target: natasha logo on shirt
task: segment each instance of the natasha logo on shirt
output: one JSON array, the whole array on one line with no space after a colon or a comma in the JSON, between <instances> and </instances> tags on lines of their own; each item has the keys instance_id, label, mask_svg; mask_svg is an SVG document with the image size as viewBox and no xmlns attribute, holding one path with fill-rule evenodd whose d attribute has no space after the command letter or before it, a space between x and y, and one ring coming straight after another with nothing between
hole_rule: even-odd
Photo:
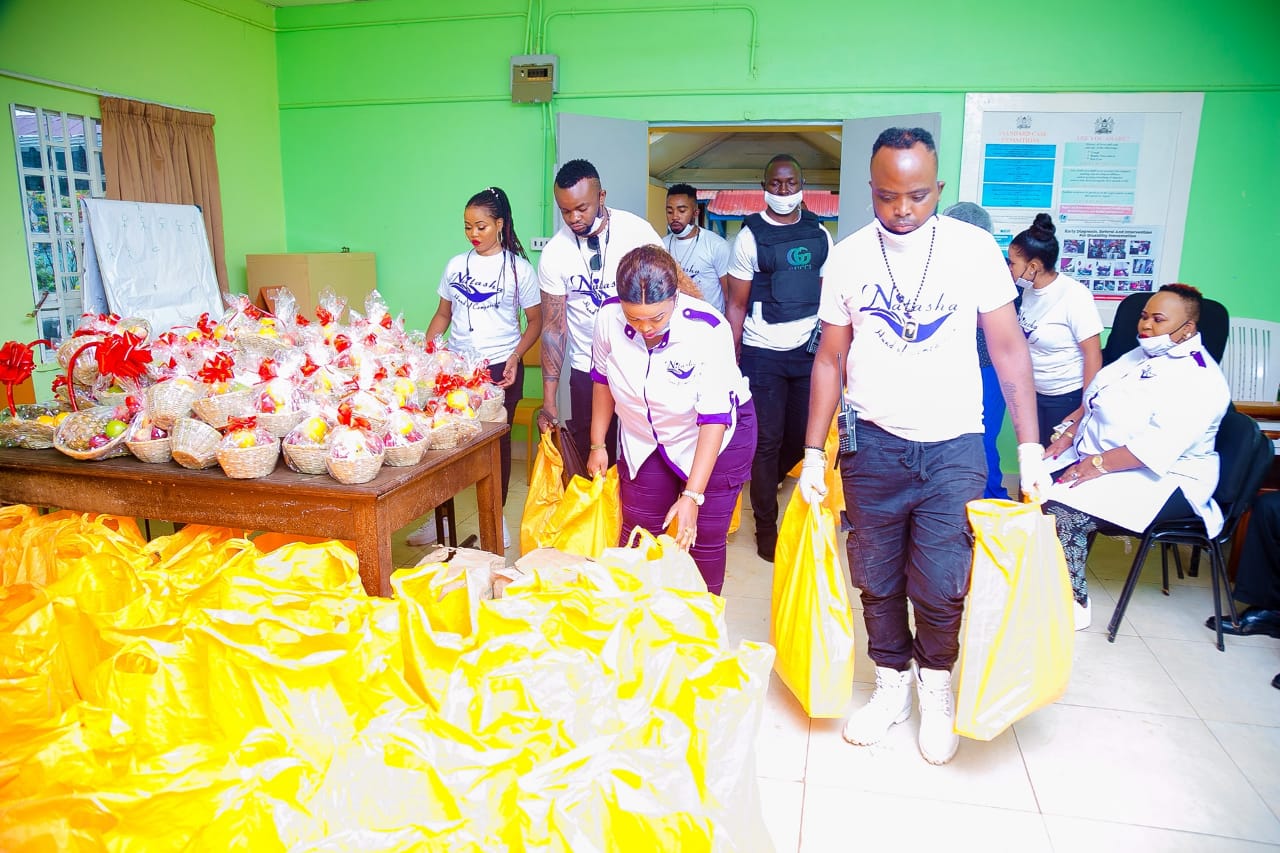
<instances>
[{"instance_id":1,"label":"natasha logo on shirt","mask_svg":"<svg viewBox=\"0 0 1280 853\"><path fill-rule=\"evenodd\" d=\"M672 361L667 364L667 370L672 376L681 381L688 380L692 375L696 367L695 362L684 362Z\"/></svg>"},{"instance_id":2,"label":"natasha logo on shirt","mask_svg":"<svg viewBox=\"0 0 1280 853\"><path fill-rule=\"evenodd\" d=\"M499 295L502 289L499 282L481 282L465 274L457 277L450 284L450 288L466 301L469 308L496 308Z\"/></svg>"},{"instance_id":3,"label":"natasha logo on shirt","mask_svg":"<svg viewBox=\"0 0 1280 853\"><path fill-rule=\"evenodd\" d=\"M884 320L884 327L876 330L877 335L888 344L904 352L907 344L923 344L936 333L957 310L957 304L945 304L941 295L931 305L907 301L895 286L891 286L887 294L881 284L872 284L863 287L864 296L870 291L870 299L858 310ZM935 317L927 322L922 322L917 314Z\"/></svg>"},{"instance_id":4,"label":"natasha logo on shirt","mask_svg":"<svg viewBox=\"0 0 1280 853\"><path fill-rule=\"evenodd\" d=\"M597 310L613 295L605 285L598 280L589 279L581 274L573 278L574 285L572 292L586 296Z\"/></svg>"}]
</instances>

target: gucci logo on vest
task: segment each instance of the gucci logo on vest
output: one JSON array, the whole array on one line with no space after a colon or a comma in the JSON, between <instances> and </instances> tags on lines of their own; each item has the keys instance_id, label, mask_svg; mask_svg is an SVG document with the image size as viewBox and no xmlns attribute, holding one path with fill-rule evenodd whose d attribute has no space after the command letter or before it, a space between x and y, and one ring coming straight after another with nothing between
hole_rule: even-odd
<instances>
[{"instance_id":1,"label":"gucci logo on vest","mask_svg":"<svg viewBox=\"0 0 1280 853\"><path fill-rule=\"evenodd\" d=\"M806 247L800 245L789 250L786 255L787 263L794 269L803 269L807 268L811 265L812 257L811 251Z\"/></svg>"}]
</instances>

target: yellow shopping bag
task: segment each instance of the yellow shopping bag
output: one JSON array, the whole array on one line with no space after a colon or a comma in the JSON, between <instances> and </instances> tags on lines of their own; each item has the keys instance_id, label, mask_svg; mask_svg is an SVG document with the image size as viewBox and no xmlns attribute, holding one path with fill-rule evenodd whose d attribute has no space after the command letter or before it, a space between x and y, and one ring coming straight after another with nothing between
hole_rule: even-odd
<instances>
[{"instance_id":1,"label":"yellow shopping bag","mask_svg":"<svg viewBox=\"0 0 1280 853\"><path fill-rule=\"evenodd\" d=\"M618 545L621 529L621 511L619 477L616 466L609 469L605 476L597 476L589 480L575 476L565 490L563 497L537 538L537 546L557 548L562 551L589 557L597 557L604 549Z\"/></svg>"},{"instance_id":2,"label":"yellow shopping bag","mask_svg":"<svg viewBox=\"0 0 1280 853\"><path fill-rule=\"evenodd\" d=\"M834 513L824 504L810 506L797 491L791 498L784 515L778 541L773 582L771 617L773 642L777 650L775 669L811 717L842 717L852 697L854 638L853 618L837 552Z\"/></svg>"},{"instance_id":3,"label":"yellow shopping bag","mask_svg":"<svg viewBox=\"0 0 1280 853\"><path fill-rule=\"evenodd\" d=\"M521 522L520 537L522 553L528 553L537 548L540 535L564 495L563 470L563 458L549 430L543 430L533 469Z\"/></svg>"},{"instance_id":4,"label":"yellow shopping bag","mask_svg":"<svg viewBox=\"0 0 1280 853\"><path fill-rule=\"evenodd\" d=\"M975 500L968 504L968 518L976 536L958 691L955 730L966 737L989 741L1023 717L1063 696L1069 680L1074 643L1073 601L1065 559L1055 531L1054 517L1045 515L1038 503L1021 504L1006 500Z\"/></svg>"},{"instance_id":5,"label":"yellow shopping bag","mask_svg":"<svg viewBox=\"0 0 1280 853\"><path fill-rule=\"evenodd\" d=\"M656 538L643 528L635 527L625 547L606 547L597 560L616 575L622 574L649 588L666 588L705 593L708 589L690 553L681 549L672 536L664 534Z\"/></svg>"},{"instance_id":6,"label":"yellow shopping bag","mask_svg":"<svg viewBox=\"0 0 1280 853\"><path fill-rule=\"evenodd\" d=\"M838 421L839 411L833 420L824 443L824 447L829 463L825 473L824 482L827 489L827 494L823 501L824 506L831 510L834 517L838 518L845 508L842 476L837 461L839 457L839 438ZM788 472L788 477L798 478L803 467L803 460ZM737 530L736 526L731 523L730 532Z\"/></svg>"}]
</instances>

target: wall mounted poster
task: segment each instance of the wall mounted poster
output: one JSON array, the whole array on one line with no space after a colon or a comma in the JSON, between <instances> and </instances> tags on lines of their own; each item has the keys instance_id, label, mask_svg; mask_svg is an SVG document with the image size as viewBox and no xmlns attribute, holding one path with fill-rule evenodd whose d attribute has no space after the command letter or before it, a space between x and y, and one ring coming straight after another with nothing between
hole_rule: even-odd
<instances>
[{"instance_id":1,"label":"wall mounted poster","mask_svg":"<svg viewBox=\"0 0 1280 853\"><path fill-rule=\"evenodd\" d=\"M960 198L982 204L993 217L996 238L1003 248L1042 211L1053 215L1061 250L1059 269L1091 289L1105 323L1110 324L1117 303L1133 292L1148 292L1177 278L1203 95L1199 94L979 94L967 94Z\"/></svg>"}]
</instances>

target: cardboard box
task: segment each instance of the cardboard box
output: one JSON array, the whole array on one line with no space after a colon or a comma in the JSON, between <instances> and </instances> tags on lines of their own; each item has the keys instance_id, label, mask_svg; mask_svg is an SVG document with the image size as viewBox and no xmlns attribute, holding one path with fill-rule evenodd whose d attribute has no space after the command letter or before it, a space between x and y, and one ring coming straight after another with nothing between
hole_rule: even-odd
<instances>
[{"instance_id":1,"label":"cardboard box","mask_svg":"<svg viewBox=\"0 0 1280 853\"><path fill-rule=\"evenodd\" d=\"M250 254L245 257L249 297L256 304L274 313L274 293L281 287L286 287L293 293L300 311L312 317L320 294L326 287L347 300L348 305L363 313L365 299L370 291L376 289L376 257L374 253L287 253L283 254Z\"/></svg>"}]
</instances>

